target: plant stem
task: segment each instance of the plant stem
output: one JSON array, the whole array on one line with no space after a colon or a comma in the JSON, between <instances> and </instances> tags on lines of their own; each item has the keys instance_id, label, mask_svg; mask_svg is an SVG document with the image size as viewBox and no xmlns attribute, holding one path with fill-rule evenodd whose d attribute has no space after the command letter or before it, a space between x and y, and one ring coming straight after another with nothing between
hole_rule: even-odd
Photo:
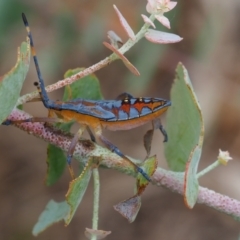
<instances>
[{"instance_id":1,"label":"plant stem","mask_svg":"<svg viewBox=\"0 0 240 240\"><path fill-rule=\"evenodd\" d=\"M92 228L93 230L97 230L98 228L99 210L99 198L100 186L99 173L98 168L94 168L93 171L93 176L94 188L94 192L93 197L94 195L93 204L93 213L92 224ZM97 240L97 236L96 235L92 235L91 240Z\"/></svg>"},{"instance_id":2,"label":"plant stem","mask_svg":"<svg viewBox=\"0 0 240 240\"><path fill-rule=\"evenodd\" d=\"M95 72L100 69L107 66L112 62L120 58L114 53L113 52L110 56L93 65L70 77L66 78L46 87L46 92L51 92L58 89L70 84L77 80ZM145 34L150 26L149 24L145 23L140 30L136 35L136 39L134 41L130 39L118 50L123 54L126 52L137 43L140 39L144 37ZM29 93L22 96L18 99L16 106L23 104L30 101L35 98L39 97L38 91L34 91L34 92ZM154 15L151 15L150 18L153 22L155 18Z\"/></svg>"},{"instance_id":3,"label":"plant stem","mask_svg":"<svg viewBox=\"0 0 240 240\"><path fill-rule=\"evenodd\" d=\"M208 167L204 169L200 172L197 174L197 178L200 178L201 177L212 170L222 164L217 160L218 161L216 161L212 164L208 166Z\"/></svg>"},{"instance_id":4,"label":"plant stem","mask_svg":"<svg viewBox=\"0 0 240 240\"><path fill-rule=\"evenodd\" d=\"M135 35L136 39L135 40L129 39L128 40L119 50L122 54L123 54L129 50L131 48L141 39L142 39L150 26L148 23L145 23L141 28L137 34ZM150 18L153 22L155 18L154 15L151 15L149 18Z\"/></svg>"},{"instance_id":5,"label":"plant stem","mask_svg":"<svg viewBox=\"0 0 240 240\"><path fill-rule=\"evenodd\" d=\"M126 174L136 177L135 169L127 162L122 160L119 156L113 153L109 150L92 143L88 140L81 139L77 144L73 155L75 159L84 162L84 157L102 157L101 166L119 171ZM240 220L240 201L206 188L199 186L199 192L197 202L200 203L231 216L235 219ZM53 144L58 147L67 152L72 139L72 135L65 135L60 132L55 132L48 127L41 123L24 123L20 124L15 124L16 127L26 132L44 140L49 143ZM152 177L156 186L161 186L179 194L183 195L184 183L184 172L174 172L165 170L158 167ZM33 117L32 116L18 109L14 109L7 119L12 120L20 120ZM136 164L139 160L131 158ZM201 171L198 176L202 176Z\"/></svg>"}]
</instances>

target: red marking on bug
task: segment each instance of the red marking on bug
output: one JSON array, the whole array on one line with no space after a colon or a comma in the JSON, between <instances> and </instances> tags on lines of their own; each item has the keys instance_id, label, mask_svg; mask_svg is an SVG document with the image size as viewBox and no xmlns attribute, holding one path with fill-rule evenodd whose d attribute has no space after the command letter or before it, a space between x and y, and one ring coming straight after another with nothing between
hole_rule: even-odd
<instances>
[{"instance_id":1,"label":"red marking on bug","mask_svg":"<svg viewBox=\"0 0 240 240\"><path fill-rule=\"evenodd\" d=\"M145 107L149 107L152 108L148 105L151 105L151 103L149 104L147 104L143 102L137 102L134 104L134 108L139 112L139 115L141 113L143 108Z\"/></svg>"},{"instance_id":2,"label":"red marking on bug","mask_svg":"<svg viewBox=\"0 0 240 240\"><path fill-rule=\"evenodd\" d=\"M129 101L127 100L123 100L121 107L119 109L127 113L129 117L129 115L131 106L130 105Z\"/></svg>"}]
</instances>

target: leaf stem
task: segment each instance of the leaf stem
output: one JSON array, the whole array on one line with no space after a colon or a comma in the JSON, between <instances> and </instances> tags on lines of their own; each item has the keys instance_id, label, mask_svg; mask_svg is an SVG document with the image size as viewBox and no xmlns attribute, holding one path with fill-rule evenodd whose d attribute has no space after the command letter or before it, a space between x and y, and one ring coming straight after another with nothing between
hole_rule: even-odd
<instances>
[{"instance_id":1,"label":"leaf stem","mask_svg":"<svg viewBox=\"0 0 240 240\"><path fill-rule=\"evenodd\" d=\"M216 161L210 165L206 168L202 170L202 171L197 174L197 178L199 178L206 174L207 173L211 171L220 165L222 164L217 160L218 161Z\"/></svg>"},{"instance_id":2,"label":"leaf stem","mask_svg":"<svg viewBox=\"0 0 240 240\"><path fill-rule=\"evenodd\" d=\"M141 28L137 34L135 36L135 40L129 39L128 40L119 50L123 55L126 52L137 43L140 39L144 37L145 34L150 26L148 23L145 23ZM155 18L154 15L151 15L150 18L153 22Z\"/></svg>"},{"instance_id":3,"label":"leaf stem","mask_svg":"<svg viewBox=\"0 0 240 240\"><path fill-rule=\"evenodd\" d=\"M99 200L100 184L99 173L98 168L94 168L93 171L93 175L94 191L93 198L94 196L93 203L93 213L92 224L92 228L93 230L97 230L98 228L99 210ZM92 235L91 240L97 240L97 236L96 235Z\"/></svg>"},{"instance_id":4,"label":"leaf stem","mask_svg":"<svg viewBox=\"0 0 240 240\"><path fill-rule=\"evenodd\" d=\"M95 64L70 77L66 78L46 87L46 92L51 92L58 89L70 84L77 80L93 73L102 68L107 66L112 62L120 58L114 53L112 53L112 54ZM140 39L144 37L145 34L150 26L149 24L145 23L136 35L136 39L134 41L130 39L118 50L123 54L126 52L137 43ZM39 97L39 95L37 91L35 91L24 95L19 98L16 104L16 108L19 105L23 104L30 101L35 98ZM154 20L154 15L151 15L150 18L153 22Z\"/></svg>"}]
</instances>

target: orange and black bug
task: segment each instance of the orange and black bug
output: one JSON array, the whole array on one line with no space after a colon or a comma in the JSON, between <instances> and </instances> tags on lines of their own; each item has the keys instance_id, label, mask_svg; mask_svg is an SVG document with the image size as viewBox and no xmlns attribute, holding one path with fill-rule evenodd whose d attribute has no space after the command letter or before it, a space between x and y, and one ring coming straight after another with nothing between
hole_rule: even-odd
<instances>
[{"instance_id":1,"label":"orange and black bug","mask_svg":"<svg viewBox=\"0 0 240 240\"><path fill-rule=\"evenodd\" d=\"M138 166L128 158L115 146L102 135L102 129L105 128L113 131L118 130L125 130L137 127L151 121L154 121L159 118L162 113L166 111L171 104L170 101L160 98L153 98L149 97L141 98L133 98L129 93L124 93L119 96L117 100L98 100L98 101L82 99L81 98L66 102L54 101L49 98L45 89L44 82L40 70L36 54L34 47L32 35L25 15L23 12L22 16L30 41L31 49L36 69L39 82L35 83L44 106L49 110L49 114L48 118L33 118L11 122L10 120L6 120L3 124L8 125L16 123L31 122L54 122L63 121L65 122L73 120L77 121L80 125L80 128L74 136L67 153L67 161L72 177L74 176L71 166L71 160L77 141L85 129L89 132L92 140L95 141L95 137L103 143L107 147L112 151L124 159L130 162L135 167L137 172L141 173L148 181L151 181L150 177ZM160 123L158 127L164 135L164 141L167 141L167 134ZM91 133L91 128L95 134L95 136Z\"/></svg>"}]
</instances>

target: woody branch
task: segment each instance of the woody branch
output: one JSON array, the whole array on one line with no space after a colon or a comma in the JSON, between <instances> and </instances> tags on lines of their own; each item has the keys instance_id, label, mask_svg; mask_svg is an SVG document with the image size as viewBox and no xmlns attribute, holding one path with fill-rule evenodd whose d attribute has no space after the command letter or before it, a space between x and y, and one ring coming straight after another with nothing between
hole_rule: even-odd
<instances>
[{"instance_id":1,"label":"woody branch","mask_svg":"<svg viewBox=\"0 0 240 240\"><path fill-rule=\"evenodd\" d=\"M129 175L136 176L134 169L130 164L122 159L117 155L113 153L107 149L97 145L89 140L79 140L76 146L74 154L74 158L78 160L84 159L92 157L98 157L102 159L101 166L117 170ZM236 218L240 218L240 201L237 200L203 187L200 187L197 202L201 204L204 204L219 211L227 214L232 216ZM71 142L72 136L70 135L64 135L63 133L55 131L45 126L41 123L23 123L15 125L20 129L46 141L66 151L67 151ZM172 191L183 195L183 173L179 173L165 170L158 167L153 176L151 177L154 179L157 186L162 186ZM20 120L29 118L32 116L25 112L17 109L14 109L8 119L13 120ZM139 161L131 158L134 162L138 163Z\"/></svg>"}]
</instances>

